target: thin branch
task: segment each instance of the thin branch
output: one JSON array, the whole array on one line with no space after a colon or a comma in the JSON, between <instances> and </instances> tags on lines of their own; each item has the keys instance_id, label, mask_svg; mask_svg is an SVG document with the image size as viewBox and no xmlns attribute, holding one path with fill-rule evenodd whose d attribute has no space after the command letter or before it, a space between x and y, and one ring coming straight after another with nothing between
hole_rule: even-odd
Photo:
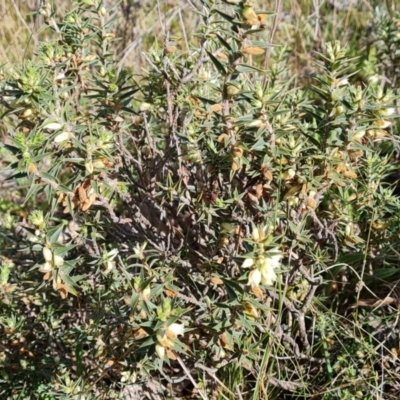
<instances>
[{"instance_id":1,"label":"thin branch","mask_svg":"<svg viewBox=\"0 0 400 400\"><path fill-rule=\"evenodd\" d=\"M177 360L181 366L186 375L192 383L194 387L198 390L198 392L203 400L208 400L208 398L206 394L200 389L196 382L191 375L190 372L185 365L182 360L179 356L177 356Z\"/></svg>"},{"instance_id":2,"label":"thin branch","mask_svg":"<svg viewBox=\"0 0 400 400\"><path fill-rule=\"evenodd\" d=\"M11 2L14 8L16 13L22 24L26 29L31 37L32 37L35 43L35 45L36 47L38 43L38 39L37 37L26 22L21 13L17 5L16 5L14 0L11 0Z\"/></svg>"}]
</instances>

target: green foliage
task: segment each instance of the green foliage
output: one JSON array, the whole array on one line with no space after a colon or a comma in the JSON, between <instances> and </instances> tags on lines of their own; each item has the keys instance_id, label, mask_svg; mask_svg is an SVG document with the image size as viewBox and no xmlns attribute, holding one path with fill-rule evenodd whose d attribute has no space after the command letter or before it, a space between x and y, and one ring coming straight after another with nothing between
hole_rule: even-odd
<instances>
[{"instance_id":1,"label":"green foliage","mask_svg":"<svg viewBox=\"0 0 400 400\"><path fill-rule=\"evenodd\" d=\"M313 55L318 74L308 87L294 87L279 51L264 69L271 45L264 35L266 15L240 0L200 1L199 46L186 51L172 45L168 34L162 49L155 48L147 54L147 68L138 79L119 67L112 56L114 20L106 18L111 12L91 1L80 2L62 19L57 19L48 4L39 12L45 16L48 41L41 45L37 59L5 72L1 84L2 120L8 132L2 148L11 159L5 172L20 186L29 215L21 216L14 210L4 210L2 230L18 237L16 243L6 239L1 261L0 361L4 367L0 379L0 394L5 398L115 398L133 388L144 391L142 380L165 398L184 397L172 384L185 378L199 398L299 398L317 394L318 398L367 398L396 389L399 376L391 366L397 362L398 341L381 321L394 321L399 314L387 283L398 279L400 203L395 186L388 183L398 165L395 153L398 139L393 131L396 94L376 83L362 84L354 79L354 60L338 41L327 42L324 51Z\"/></svg>"},{"instance_id":2,"label":"green foliage","mask_svg":"<svg viewBox=\"0 0 400 400\"><path fill-rule=\"evenodd\" d=\"M399 72L398 63L400 55L398 48L400 38L398 33L398 29L400 24L400 15L398 11L394 12L389 12L383 9L377 8L376 11L375 23L373 27L374 34L372 38L375 41L371 57L376 63L379 74L376 78L380 77L387 84L393 87L397 87L397 84Z\"/></svg>"}]
</instances>

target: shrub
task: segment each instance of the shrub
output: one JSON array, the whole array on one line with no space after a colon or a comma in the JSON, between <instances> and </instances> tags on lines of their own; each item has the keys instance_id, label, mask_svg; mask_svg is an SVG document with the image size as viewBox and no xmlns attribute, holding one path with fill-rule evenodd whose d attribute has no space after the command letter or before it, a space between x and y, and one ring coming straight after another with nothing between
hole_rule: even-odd
<instances>
[{"instance_id":1,"label":"shrub","mask_svg":"<svg viewBox=\"0 0 400 400\"><path fill-rule=\"evenodd\" d=\"M268 70L263 69L269 42L263 39L266 15L239 0L202 1L198 46L184 51L166 35L164 47L147 53L147 68L138 80L118 68L110 50L115 39L108 9L91 1L79 2L61 21L56 18L47 4L40 11L46 18L49 41L41 45L37 59L4 73L1 92L7 137L2 147L14 158L8 165L9 179L25 184L24 200L30 207L18 243L8 242L3 255L1 278L2 313L0 320L3 370L0 391L9 398L109 398L150 395L177 398L189 394L203 398L280 398L287 393L299 398L320 392L320 398L347 398L377 395L384 375L386 392L394 388L398 377L391 367L395 343L383 342L380 336L385 329L377 312L363 312L363 307L389 305L383 281L398 278L399 199L385 179L397 166L393 156L397 139L391 131L395 94L376 85L350 84L351 59L339 42L328 43L323 53L314 55L319 72L311 87L293 87L284 64L272 61ZM16 221L10 217L8 231L13 231ZM384 353L375 349L378 340Z\"/></svg>"}]
</instances>

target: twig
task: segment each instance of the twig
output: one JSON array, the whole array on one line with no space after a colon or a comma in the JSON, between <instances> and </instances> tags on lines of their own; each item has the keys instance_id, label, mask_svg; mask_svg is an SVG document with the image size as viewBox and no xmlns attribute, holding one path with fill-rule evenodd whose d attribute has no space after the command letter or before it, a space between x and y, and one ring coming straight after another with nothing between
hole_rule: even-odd
<instances>
[{"instance_id":1,"label":"twig","mask_svg":"<svg viewBox=\"0 0 400 400\"><path fill-rule=\"evenodd\" d=\"M314 209L308 206L307 208L310 213L311 216L314 223L319 226L320 229L325 233L325 237L331 236L334 246L335 250L335 254L334 261L336 261L338 257L339 251L339 250L336 238L334 232L329 229L324 219L325 224L322 223L318 218Z\"/></svg>"},{"instance_id":2,"label":"twig","mask_svg":"<svg viewBox=\"0 0 400 400\"><path fill-rule=\"evenodd\" d=\"M99 204L106 208L113 222L117 224L127 224L132 222L132 220L128 218L121 218L117 216L106 198L99 194L97 194L98 200L93 204Z\"/></svg>"},{"instance_id":3,"label":"twig","mask_svg":"<svg viewBox=\"0 0 400 400\"><path fill-rule=\"evenodd\" d=\"M38 41L37 37L30 28L21 14L19 10L17 5L16 5L14 0L11 0L11 1L16 13L22 24L27 30L30 35L33 39L35 43L35 47L36 45L37 47Z\"/></svg>"},{"instance_id":4,"label":"twig","mask_svg":"<svg viewBox=\"0 0 400 400\"><path fill-rule=\"evenodd\" d=\"M168 382L172 384L176 384L181 382L187 379L186 375L184 375L178 378L172 378L168 377L168 375L164 373L165 372L161 369L159 369L160 374L164 377L167 381Z\"/></svg>"},{"instance_id":5,"label":"twig","mask_svg":"<svg viewBox=\"0 0 400 400\"><path fill-rule=\"evenodd\" d=\"M281 297L283 297L283 301L285 306L295 318L297 320L300 338L306 350L310 350L310 345L308 340L306 326L305 327L305 322L304 313L296 308L291 301L284 296ZM279 296L277 293L270 291L270 295L274 300L279 301Z\"/></svg>"},{"instance_id":6,"label":"twig","mask_svg":"<svg viewBox=\"0 0 400 400\"><path fill-rule=\"evenodd\" d=\"M270 45L273 41L275 36L276 31L280 21L280 15L282 11L282 4L283 4L282 0L276 0L275 10L275 14L272 28L271 29L269 40ZM268 47L265 57L264 62L264 68L265 70L268 66L272 50L272 47ZM264 79L264 85L265 85L267 78L267 74Z\"/></svg>"},{"instance_id":7,"label":"twig","mask_svg":"<svg viewBox=\"0 0 400 400\"><path fill-rule=\"evenodd\" d=\"M282 389L292 391L292 392L304 386L304 385L300 383L294 382L283 381L273 377L268 377L267 379L270 384L276 387L278 387Z\"/></svg>"},{"instance_id":8,"label":"twig","mask_svg":"<svg viewBox=\"0 0 400 400\"><path fill-rule=\"evenodd\" d=\"M179 17L182 31L185 43L187 50L188 54L190 50L188 41L186 33L185 25L182 16L181 9L179 9Z\"/></svg>"},{"instance_id":9,"label":"twig","mask_svg":"<svg viewBox=\"0 0 400 400\"><path fill-rule=\"evenodd\" d=\"M222 387L230 394L235 397L235 393L234 393L228 388L224 385L222 381L220 381L218 377L215 375L216 369L209 368L205 366L198 362L194 364L194 366L203 370L204 371L212 378Z\"/></svg>"},{"instance_id":10,"label":"twig","mask_svg":"<svg viewBox=\"0 0 400 400\"><path fill-rule=\"evenodd\" d=\"M194 298L194 296L186 296L180 293L177 293L177 297L181 298L187 302L198 306L202 308L205 308L206 306L206 304L199 301Z\"/></svg>"},{"instance_id":11,"label":"twig","mask_svg":"<svg viewBox=\"0 0 400 400\"><path fill-rule=\"evenodd\" d=\"M196 382L191 375L190 372L185 365L182 360L179 356L177 356L177 360L181 366L186 375L192 383L194 387L195 388L197 389L200 395L203 400L208 400L208 398L206 394L202 392Z\"/></svg>"},{"instance_id":12,"label":"twig","mask_svg":"<svg viewBox=\"0 0 400 400\"><path fill-rule=\"evenodd\" d=\"M236 388L236 390L238 397L239 400L243 400L243 398L240 391L239 385L237 385Z\"/></svg>"}]
</instances>

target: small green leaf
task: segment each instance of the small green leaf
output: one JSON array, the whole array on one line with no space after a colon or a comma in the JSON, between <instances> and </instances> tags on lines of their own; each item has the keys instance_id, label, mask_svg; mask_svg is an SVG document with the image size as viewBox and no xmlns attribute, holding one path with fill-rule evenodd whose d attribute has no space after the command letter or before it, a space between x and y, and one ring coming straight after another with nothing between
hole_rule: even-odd
<instances>
[{"instance_id":1,"label":"small green leaf","mask_svg":"<svg viewBox=\"0 0 400 400\"><path fill-rule=\"evenodd\" d=\"M207 50L206 51L210 58L213 63L219 72L224 76L226 75L226 71L225 68L217 58L211 53Z\"/></svg>"}]
</instances>

